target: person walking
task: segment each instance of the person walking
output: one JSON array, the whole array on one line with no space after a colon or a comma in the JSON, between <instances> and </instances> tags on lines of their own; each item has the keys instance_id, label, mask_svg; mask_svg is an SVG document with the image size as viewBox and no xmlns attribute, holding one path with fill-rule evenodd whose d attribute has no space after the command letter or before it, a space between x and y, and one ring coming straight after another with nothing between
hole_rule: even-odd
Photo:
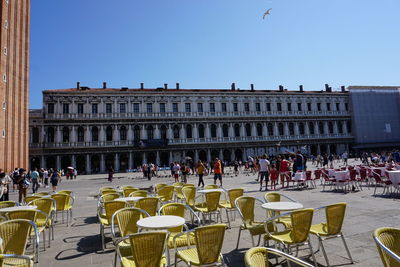
<instances>
[{"instance_id":1,"label":"person walking","mask_svg":"<svg viewBox=\"0 0 400 267\"><path fill-rule=\"evenodd\" d=\"M188 171L189 171L187 165L186 167L185 163L181 163L180 172L181 170L181 182L186 184L187 183L187 179Z\"/></svg>"},{"instance_id":2,"label":"person walking","mask_svg":"<svg viewBox=\"0 0 400 267\"><path fill-rule=\"evenodd\" d=\"M113 179L113 177L114 171L112 167L110 166L109 170L108 171L108 181L111 183Z\"/></svg>"},{"instance_id":3,"label":"person walking","mask_svg":"<svg viewBox=\"0 0 400 267\"><path fill-rule=\"evenodd\" d=\"M220 184L221 188L222 186L222 170L221 161L217 158L216 157L214 164L214 183L215 185L218 178L220 182Z\"/></svg>"},{"instance_id":4,"label":"person walking","mask_svg":"<svg viewBox=\"0 0 400 267\"><path fill-rule=\"evenodd\" d=\"M13 174L16 175L15 181L18 186L18 191L19 195L18 199L20 204L22 204L26 197L28 186L29 188L29 182L27 179L26 172L25 174L25 169L21 168L20 168L18 172L18 174Z\"/></svg>"},{"instance_id":5,"label":"person walking","mask_svg":"<svg viewBox=\"0 0 400 267\"><path fill-rule=\"evenodd\" d=\"M39 187L39 183L38 178L39 180L39 174L37 170L37 168L33 168L35 169L31 172L32 190L33 194L37 192Z\"/></svg>"},{"instance_id":6,"label":"person walking","mask_svg":"<svg viewBox=\"0 0 400 267\"><path fill-rule=\"evenodd\" d=\"M48 188L49 186L48 181L49 183L49 173L47 169L44 169L43 174L45 188Z\"/></svg>"},{"instance_id":7,"label":"person walking","mask_svg":"<svg viewBox=\"0 0 400 267\"><path fill-rule=\"evenodd\" d=\"M203 187L204 187L204 183L203 178L206 167L204 165L201 160L199 160L196 167L196 173L197 173L199 178L198 183L198 187L202 186Z\"/></svg>"},{"instance_id":8,"label":"person walking","mask_svg":"<svg viewBox=\"0 0 400 267\"><path fill-rule=\"evenodd\" d=\"M264 178L265 180L265 191L269 190L267 188L267 187L269 179L268 177L269 171L269 167L270 163L267 159L267 156L264 154L258 162L259 169L260 185L260 191L262 191L262 185Z\"/></svg>"},{"instance_id":9,"label":"person walking","mask_svg":"<svg viewBox=\"0 0 400 267\"><path fill-rule=\"evenodd\" d=\"M60 175L58 171L56 170L52 171L51 174L50 182L52 185L52 191L55 192L56 192L59 180L60 180Z\"/></svg>"}]
</instances>

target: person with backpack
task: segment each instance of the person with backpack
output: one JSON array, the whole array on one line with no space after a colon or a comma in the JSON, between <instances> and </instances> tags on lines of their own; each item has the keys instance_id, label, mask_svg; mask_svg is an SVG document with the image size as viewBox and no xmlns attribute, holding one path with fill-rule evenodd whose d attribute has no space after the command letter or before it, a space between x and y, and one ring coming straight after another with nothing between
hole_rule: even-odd
<instances>
[{"instance_id":1,"label":"person with backpack","mask_svg":"<svg viewBox=\"0 0 400 267\"><path fill-rule=\"evenodd\" d=\"M54 170L51 174L50 181L52 185L52 188L53 192L56 192L58 183L59 181L60 176L57 170Z\"/></svg>"},{"instance_id":2,"label":"person with backpack","mask_svg":"<svg viewBox=\"0 0 400 267\"><path fill-rule=\"evenodd\" d=\"M39 180L39 174L37 170L37 168L33 168L35 169L31 172L32 189L33 194L37 192L39 187L38 178Z\"/></svg>"},{"instance_id":3,"label":"person with backpack","mask_svg":"<svg viewBox=\"0 0 400 267\"><path fill-rule=\"evenodd\" d=\"M18 198L20 204L24 202L26 197L28 186L29 188L30 183L25 172L27 171L21 167L18 172L18 174L14 174L16 183L18 186L19 197Z\"/></svg>"}]
</instances>

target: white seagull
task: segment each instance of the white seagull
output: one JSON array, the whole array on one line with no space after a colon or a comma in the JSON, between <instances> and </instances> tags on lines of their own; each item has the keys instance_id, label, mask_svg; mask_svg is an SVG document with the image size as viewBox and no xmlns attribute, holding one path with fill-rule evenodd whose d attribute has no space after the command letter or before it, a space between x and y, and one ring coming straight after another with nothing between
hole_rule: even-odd
<instances>
[{"instance_id":1,"label":"white seagull","mask_svg":"<svg viewBox=\"0 0 400 267\"><path fill-rule=\"evenodd\" d=\"M270 15L270 10L271 12L272 8L270 8L263 14L263 18L264 20L266 16L269 15Z\"/></svg>"}]
</instances>

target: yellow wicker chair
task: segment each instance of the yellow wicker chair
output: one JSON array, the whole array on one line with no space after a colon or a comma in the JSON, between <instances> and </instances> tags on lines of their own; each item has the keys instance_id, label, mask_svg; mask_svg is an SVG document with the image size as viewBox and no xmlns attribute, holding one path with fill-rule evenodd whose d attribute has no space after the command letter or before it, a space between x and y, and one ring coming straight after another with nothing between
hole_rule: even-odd
<instances>
[{"instance_id":1,"label":"yellow wicker chair","mask_svg":"<svg viewBox=\"0 0 400 267\"><path fill-rule=\"evenodd\" d=\"M182 182L176 182L172 184L172 186L177 187L181 186L181 187L185 184Z\"/></svg>"},{"instance_id":2,"label":"yellow wicker chair","mask_svg":"<svg viewBox=\"0 0 400 267\"><path fill-rule=\"evenodd\" d=\"M155 216L157 212L159 204L159 198L155 197L145 197L141 199L139 199L136 203L136 207L146 211L150 216Z\"/></svg>"},{"instance_id":3,"label":"yellow wicker chair","mask_svg":"<svg viewBox=\"0 0 400 267\"><path fill-rule=\"evenodd\" d=\"M326 222L324 223L316 224L311 226L310 233L317 236L318 240L325 258L328 267L330 266L328 258L323 243L324 240L333 238L337 237L341 237L345 248L351 263L354 263L342 232L342 227L344 219L346 207L347 203L337 203L319 208L315 210L325 210L326 218Z\"/></svg>"},{"instance_id":4,"label":"yellow wicker chair","mask_svg":"<svg viewBox=\"0 0 400 267\"><path fill-rule=\"evenodd\" d=\"M174 192L174 187L172 186L164 186L157 191L157 195L156 196L161 200L159 201L163 203L166 202L171 202L173 200Z\"/></svg>"},{"instance_id":5,"label":"yellow wicker chair","mask_svg":"<svg viewBox=\"0 0 400 267\"><path fill-rule=\"evenodd\" d=\"M283 252L282 251L270 248L262 247L256 247L249 249L245 254L244 260L246 265L246 267L269 267L270 265L269 261L268 260L268 254L272 254L276 256L280 256L283 257L289 261L295 263L297 267L298 266L307 267L313 267L313 265L307 263L301 260Z\"/></svg>"},{"instance_id":6,"label":"yellow wicker chair","mask_svg":"<svg viewBox=\"0 0 400 267\"><path fill-rule=\"evenodd\" d=\"M127 196L132 197L146 197L148 196L148 192L144 190L137 190L132 192Z\"/></svg>"},{"instance_id":7,"label":"yellow wicker chair","mask_svg":"<svg viewBox=\"0 0 400 267\"><path fill-rule=\"evenodd\" d=\"M28 196L25 198L25 202L28 203L29 203L33 200L43 198L43 196L39 196L31 195L32 196Z\"/></svg>"},{"instance_id":8,"label":"yellow wicker chair","mask_svg":"<svg viewBox=\"0 0 400 267\"><path fill-rule=\"evenodd\" d=\"M124 187L123 190L123 196L126 197L127 197L132 193L136 191L140 191L139 190L138 188L130 187Z\"/></svg>"},{"instance_id":9,"label":"yellow wicker chair","mask_svg":"<svg viewBox=\"0 0 400 267\"><path fill-rule=\"evenodd\" d=\"M120 239L129 235L137 233L138 231L137 221L142 218L150 216L147 212L141 209L129 207L127 208L119 209L112 215L111 226L112 233L114 244L116 244ZM120 255L124 257L131 255L131 249L129 240L125 239L124 241L119 243L119 247ZM117 250L115 250L114 267L117 263ZM118 226L119 234L117 236L116 224Z\"/></svg>"},{"instance_id":10,"label":"yellow wicker chair","mask_svg":"<svg viewBox=\"0 0 400 267\"><path fill-rule=\"evenodd\" d=\"M228 190L228 198L229 199L220 201L219 206L221 208L225 209L227 218L228 226L230 229L231 227L229 216L229 212L234 212L236 211L235 204L236 203L234 203L237 198L243 196L244 190L240 188L235 188L237 189L232 189Z\"/></svg>"},{"instance_id":11,"label":"yellow wicker chair","mask_svg":"<svg viewBox=\"0 0 400 267\"><path fill-rule=\"evenodd\" d=\"M9 266L28 267L33 267L34 264L31 258L31 257L23 255L9 254L0 254L0 266L3 267Z\"/></svg>"},{"instance_id":12,"label":"yellow wicker chair","mask_svg":"<svg viewBox=\"0 0 400 267\"><path fill-rule=\"evenodd\" d=\"M48 238L49 242L48 247L50 247L50 245L51 235L53 240L54 240L54 216L56 204L55 200L51 198L41 198L32 200L32 201L27 204L37 206L37 209L46 214L39 213L37 214L35 222L38 228L45 227L43 228L48 228L49 234Z\"/></svg>"},{"instance_id":13,"label":"yellow wicker chair","mask_svg":"<svg viewBox=\"0 0 400 267\"><path fill-rule=\"evenodd\" d=\"M149 232L147 233L139 233L130 235L118 241L117 246L117 252L120 258L122 267L156 267L165 266L166 262L165 257L163 257L163 252L165 247L165 243L167 232ZM130 256L125 256L120 252L121 245L120 247L121 242L127 242L124 240L128 240L130 244L131 252Z\"/></svg>"},{"instance_id":14,"label":"yellow wicker chair","mask_svg":"<svg viewBox=\"0 0 400 267\"><path fill-rule=\"evenodd\" d=\"M75 195L73 191L69 190L61 190L56 193L61 194L66 194L73 198L75 201Z\"/></svg>"},{"instance_id":15,"label":"yellow wicker chair","mask_svg":"<svg viewBox=\"0 0 400 267\"><path fill-rule=\"evenodd\" d=\"M199 212L197 213L202 214L203 222L204 223L206 223L206 217L208 214L209 218L210 223L211 221L211 216L213 215L217 215L217 221L218 219L218 215L222 223L222 218L220 210L219 204L221 193L222 192L216 191L214 192L208 192L204 194L205 196L205 202L197 204L195 204L194 209L194 211Z\"/></svg>"},{"instance_id":16,"label":"yellow wicker chair","mask_svg":"<svg viewBox=\"0 0 400 267\"><path fill-rule=\"evenodd\" d=\"M129 188L137 188L131 185L124 185L126 186L122 186L121 189L123 190Z\"/></svg>"},{"instance_id":17,"label":"yellow wicker chair","mask_svg":"<svg viewBox=\"0 0 400 267\"><path fill-rule=\"evenodd\" d=\"M175 186L174 184L174 192L175 200L179 202L185 202L185 197L182 190L183 190L184 187L189 187L187 186L194 187L194 185L190 184L184 184L180 186Z\"/></svg>"},{"instance_id":18,"label":"yellow wicker chair","mask_svg":"<svg viewBox=\"0 0 400 267\"><path fill-rule=\"evenodd\" d=\"M38 262L38 247L39 239L37 230L35 225L32 221L24 219L18 219L14 220L11 220L0 223L0 236L3 240L3 253L6 254L21 255L25 255L25 251L28 240L32 233L34 233L34 238L32 239L34 255L35 261ZM18 259L11 258L7 259L4 259L4 266L21 266L18 264L24 264Z\"/></svg>"},{"instance_id":19,"label":"yellow wicker chair","mask_svg":"<svg viewBox=\"0 0 400 267\"><path fill-rule=\"evenodd\" d=\"M276 192L269 192L264 195L264 200L267 202L277 202L286 201L293 202L297 202L297 201L283 194ZM290 216L284 216L282 217L281 217L275 222L283 224L286 228L292 227L291 226L291 220ZM274 211L268 210L268 215L270 218L280 215L280 212L278 211Z\"/></svg>"},{"instance_id":20,"label":"yellow wicker chair","mask_svg":"<svg viewBox=\"0 0 400 267\"><path fill-rule=\"evenodd\" d=\"M219 187L215 184L209 184L211 185L207 185L203 188L206 189L218 189Z\"/></svg>"},{"instance_id":21,"label":"yellow wicker chair","mask_svg":"<svg viewBox=\"0 0 400 267\"><path fill-rule=\"evenodd\" d=\"M157 184L156 184L153 186L154 192L155 193L157 194L159 190L163 187L167 186L167 184L161 183Z\"/></svg>"},{"instance_id":22,"label":"yellow wicker chair","mask_svg":"<svg viewBox=\"0 0 400 267\"><path fill-rule=\"evenodd\" d=\"M39 192L32 195L37 196L46 196L51 194L48 192Z\"/></svg>"},{"instance_id":23,"label":"yellow wicker chair","mask_svg":"<svg viewBox=\"0 0 400 267\"><path fill-rule=\"evenodd\" d=\"M239 228L239 230L236 249L238 249L240 240L241 232L243 230L248 230L252 240L252 246L255 247L254 236L259 236L258 244L260 243L261 235L266 233L263 221L255 221L255 209L256 201L260 206L264 203L262 201L253 197L243 196L235 199L235 206L242 220L242 224ZM269 231L273 232L275 229L274 225L271 222L268 226Z\"/></svg>"},{"instance_id":24,"label":"yellow wicker chair","mask_svg":"<svg viewBox=\"0 0 400 267\"><path fill-rule=\"evenodd\" d=\"M314 209L302 209L298 210L276 216L267 220L265 224L275 221L281 217L285 216L290 215L292 227L283 231L276 231L272 233L269 230L266 226L266 231L265 240L274 240L275 242L283 244L286 249L286 253L290 253L292 247L296 247L297 251L300 245L308 245L310 251L315 265L317 266L317 264L310 241L309 236L313 215Z\"/></svg>"},{"instance_id":25,"label":"yellow wicker chair","mask_svg":"<svg viewBox=\"0 0 400 267\"><path fill-rule=\"evenodd\" d=\"M56 193L56 194L51 195L51 198L55 200L56 205L55 209L56 215L56 220L57 218L57 214L60 213L62 214L62 221L64 224L64 213L68 214L67 215L67 227L69 224L70 219L72 222L72 209L74 201L74 199L70 196L66 194L60 194Z\"/></svg>"},{"instance_id":26,"label":"yellow wicker chair","mask_svg":"<svg viewBox=\"0 0 400 267\"><path fill-rule=\"evenodd\" d=\"M98 207L98 217L100 224L100 232L103 251L106 247L105 244L105 228L107 227L111 227L111 220L114 213L120 209L121 209L126 207L126 203L122 201L118 201L112 200L114 201L110 201L104 202L104 212L103 212L101 207Z\"/></svg>"},{"instance_id":27,"label":"yellow wicker chair","mask_svg":"<svg viewBox=\"0 0 400 267\"><path fill-rule=\"evenodd\" d=\"M113 200L117 198L120 198L121 197L119 193L108 193L110 194L105 194L99 197L99 203L104 203L104 202Z\"/></svg>"},{"instance_id":28,"label":"yellow wicker chair","mask_svg":"<svg viewBox=\"0 0 400 267\"><path fill-rule=\"evenodd\" d=\"M198 227L193 230L181 233L175 236L174 239L177 240L181 238L181 236L188 235L193 232L195 239L195 248L190 248L179 250L177 246L175 248L175 267L179 258L181 260L190 266L224 266L223 257L221 253L221 249L223 244L224 236L226 228L226 224L216 224L214 225L204 226Z\"/></svg>"},{"instance_id":29,"label":"yellow wicker chair","mask_svg":"<svg viewBox=\"0 0 400 267\"><path fill-rule=\"evenodd\" d=\"M373 236L384 267L400 267L400 228L394 228L382 227L384 228L379 228L374 231Z\"/></svg>"},{"instance_id":30,"label":"yellow wicker chair","mask_svg":"<svg viewBox=\"0 0 400 267\"><path fill-rule=\"evenodd\" d=\"M193 209L196 203L196 188L191 186L187 186L182 188L182 193L185 199L185 201L186 205L187 205Z\"/></svg>"},{"instance_id":31,"label":"yellow wicker chair","mask_svg":"<svg viewBox=\"0 0 400 267\"><path fill-rule=\"evenodd\" d=\"M106 194L114 193L118 193L119 194L118 190L114 189L101 189L100 192L100 196L102 196Z\"/></svg>"},{"instance_id":32,"label":"yellow wicker chair","mask_svg":"<svg viewBox=\"0 0 400 267\"><path fill-rule=\"evenodd\" d=\"M16 202L14 201L1 201L0 204L0 209L9 207L13 207L16 206Z\"/></svg>"}]
</instances>

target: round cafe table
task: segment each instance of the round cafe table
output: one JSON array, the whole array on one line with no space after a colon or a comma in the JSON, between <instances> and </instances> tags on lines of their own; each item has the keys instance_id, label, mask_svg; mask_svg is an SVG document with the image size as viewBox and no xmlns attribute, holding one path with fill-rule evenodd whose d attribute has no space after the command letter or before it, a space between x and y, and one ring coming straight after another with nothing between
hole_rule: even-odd
<instances>
[{"instance_id":1,"label":"round cafe table","mask_svg":"<svg viewBox=\"0 0 400 267\"><path fill-rule=\"evenodd\" d=\"M114 200L121 201L125 201L130 202L128 201L134 202L138 201L138 200L143 198L144 197L139 197L140 196L136 197L125 197L117 198Z\"/></svg>"},{"instance_id":2,"label":"round cafe table","mask_svg":"<svg viewBox=\"0 0 400 267\"><path fill-rule=\"evenodd\" d=\"M137 226L144 229L156 230L160 230L173 228L176 227L181 226L185 223L185 219L179 216L167 215L163 215L165 216L153 216L144 218L137 221Z\"/></svg>"},{"instance_id":3,"label":"round cafe table","mask_svg":"<svg viewBox=\"0 0 400 267\"><path fill-rule=\"evenodd\" d=\"M295 202L269 202L261 205L261 207L267 210L276 211L290 211L299 209L303 208L303 205L301 203Z\"/></svg>"},{"instance_id":4,"label":"round cafe table","mask_svg":"<svg viewBox=\"0 0 400 267\"><path fill-rule=\"evenodd\" d=\"M29 206L17 206L4 208L0 209L0 212L7 212L20 210L37 209L37 206L31 205Z\"/></svg>"},{"instance_id":5,"label":"round cafe table","mask_svg":"<svg viewBox=\"0 0 400 267\"><path fill-rule=\"evenodd\" d=\"M203 193L206 194L204 193L215 192L219 192L224 193L225 191L224 189L218 188L216 189L204 189L196 191L199 193Z\"/></svg>"}]
</instances>

